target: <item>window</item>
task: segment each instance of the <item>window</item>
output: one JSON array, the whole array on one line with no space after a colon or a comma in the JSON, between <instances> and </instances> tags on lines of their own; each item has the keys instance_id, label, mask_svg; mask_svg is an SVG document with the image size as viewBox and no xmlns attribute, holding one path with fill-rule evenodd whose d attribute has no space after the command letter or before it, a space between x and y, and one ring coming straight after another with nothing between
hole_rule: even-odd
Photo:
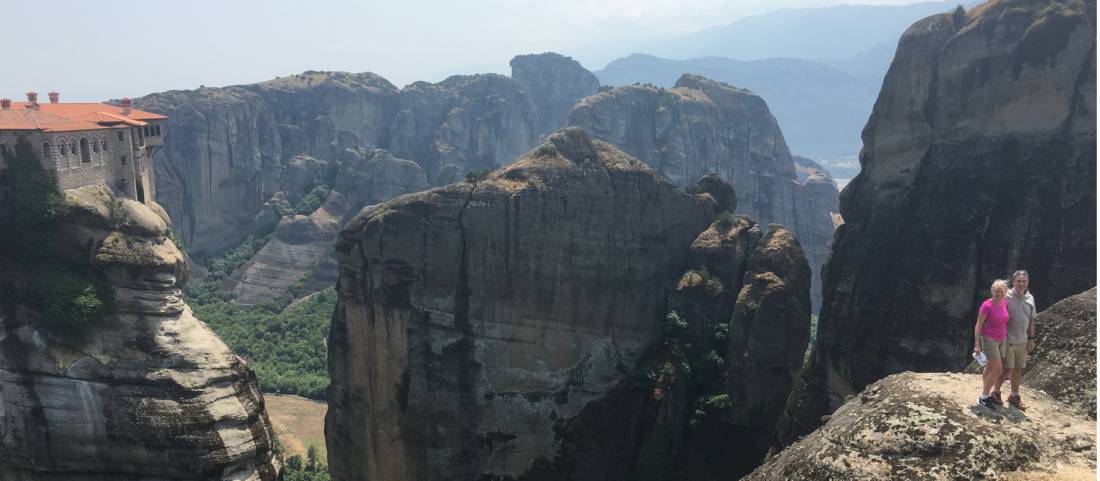
<instances>
[{"instance_id":1,"label":"window","mask_svg":"<svg viewBox=\"0 0 1100 481\"><path fill-rule=\"evenodd\" d=\"M7 155L8 153L8 149L6 144L0 144L0 155Z\"/></svg>"},{"instance_id":2,"label":"window","mask_svg":"<svg viewBox=\"0 0 1100 481\"><path fill-rule=\"evenodd\" d=\"M124 139L124 134L121 130L117 132L117 136L119 141L123 141Z\"/></svg>"},{"instance_id":3,"label":"window","mask_svg":"<svg viewBox=\"0 0 1100 481\"><path fill-rule=\"evenodd\" d=\"M109 151L108 150L108 143L106 139L102 139L101 142L101 150L103 150L105 152Z\"/></svg>"},{"instance_id":4,"label":"window","mask_svg":"<svg viewBox=\"0 0 1100 481\"><path fill-rule=\"evenodd\" d=\"M98 154L99 150L99 146L97 142L93 141L91 142L92 148L92 152Z\"/></svg>"},{"instance_id":5,"label":"window","mask_svg":"<svg viewBox=\"0 0 1100 481\"><path fill-rule=\"evenodd\" d=\"M71 155L76 155L78 151L77 152L76 142L74 141L70 141L69 147L69 151Z\"/></svg>"},{"instance_id":6,"label":"window","mask_svg":"<svg viewBox=\"0 0 1100 481\"><path fill-rule=\"evenodd\" d=\"M154 127L155 131L155 136L161 136L161 129L160 125L157 125Z\"/></svg>"},{"instance_id":7,"label":"window","mask_svg":"<svg viewBox=\"0 0 1100 481\"><path fill-rule=\"evenodd\" d=\"M67 150L66 143L62 142L60 145L60 155L63 156L67 156Z\"/></svg>"},{"instance_id":8,"label":"window","mask_svg":"<svg viewBox=\"0 0 1100 481\"><path fill-rule=\"evenodd\" d=\"M87 138L80 138L80 149L81 163L86 164L91 163L91 155Z\"/></svg>"},{"instance_id":9,"label":"window","mask_svg":"<svg viewBox=\"0 0 1100 481\"><path fill-rule=\"evenodd\" d=\"M51 157L51 152L50 145L47 141L42 144L43 155L46 159Z\"/></svg>"},{"instance_id":10,"label":"window","mask_svg":"<svg viewBox=\"0 0 1100 481\"><path fill-rule=\"evenodd\" d=\"M127 165L127 156L123 155L120 158L122 166L123 165Z\"/></svg>"}]
</instances>

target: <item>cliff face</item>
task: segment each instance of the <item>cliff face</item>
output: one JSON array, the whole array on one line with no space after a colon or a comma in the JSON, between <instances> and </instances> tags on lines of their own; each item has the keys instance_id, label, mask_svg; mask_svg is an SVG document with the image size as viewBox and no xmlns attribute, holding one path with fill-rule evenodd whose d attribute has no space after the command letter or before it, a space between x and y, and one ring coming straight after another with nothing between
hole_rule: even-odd
<instances>
[{"instance_id":1,"label":"cliff face","mask_svg":"<svg viewBox=\"0 0 1100 481\"><path fill-rule=\"evenodd\" d=\"M482 180L405 195L363 211L343 229L336 247L340 267L339 300L329 340L330 407L325 425L334 479L428 480L503 477L534 479L617 479L651 459L640 453L649 438L645 431L662 419L681 427L693 411L684 409L701 396L686 372L658 381L660 369L654 362L674 355L662 326L669 307L666 296L691 265L699 232L711 232L719 244L739 245L741 258L715 254L733 267L721 277L724 305L710 298L698 300L711 319L685 318L692 332L704 333L717 358L737 358L738 383L762 387L744 391L753 399L739 410L773 397L766 389L777 366L789 386L800 363L808 328L808 267L789 231L774 227L763 237L751 220L740 220L743 229L731 234L731 225L706 229L718 209L734 202L732 188L700 183L697 195L686 195L643 164L578 129L555 132L546 143ZM797 344L797 364L790 366L787 351L773 364L754 348L769 352L776 342ZM805 270L797 281L762 259L773 256L779 264ZM604 431L598 427L614 419L636 424L636 428ZM711 394L722 394L725 374L714 371ZM739 341L714 336L720 322ZM779 299L802 299L798 313ZM676 390L677 395L653 397L656 388ZM788 340L784 326L801 323ZM746 311L729 324L736 305ZM715 428L715 432L737 432L736 427ZM705 352L689 355L701 363ZM782 263L782 254L798 255Z\"/></svg>"},{"instance_id":2,"label":"cliff face","mask_svg":"<svg viewBox=\"0 0 1100 481\"><path fill-rule=\"evenodd\" d=\"M157 175L157 200L174 220L174 227L194 253L222 250L235 244L251 232L251 220L266 200L279 188L281 176L280 153L282 149L275 114L263 98L242 88L231 87L223 89L203 88L190 92L176 91L148 96L136 101L142 108L168 115L162 153L154 158Z\"/></svg>"},{"instance_id":3,"label":"cliff face","mask_svg":"<svg viewBox=\"0 0 1100 481\"><path fill-rule=\"evenodd\" d=\"M904 34L863 137L862 171L843 192L840 205L843 218L826 271L816 357L807 373L802 412L803 432L844 397L889 374L906 370L952 370L963 366L977 307L987 295L990 281L1027 268L1040 309L1095 284L1096 245L1095 122L1095 4L1078 1L1049 2L1001 1L982 5L971 12L933 16L916 23Z\"/></svg>"},{"instance_id":4,"label":"cliff face","mask_svg":"<svg viewBox=\"0 0 1100 481\"><path fill-rule=\"evenodd\" d=\"M272 435L254 373L203 324L180 298L180 286L187 278L188 264L167 235L167 216L154 203L149 206L114 196L107 187L98 186L65 191L68 213L58 222L56 258L103 281L114 298L105 315L84 331L81 339L58 340L73 333L70 318L54 318L25 300L44 294L25 292L50 267L29 267L9 259L1 259L5 273L0 290L0 444L0 478L22 481L119 481L137 479L192 480L202 479L268 481L276 480L281 462L272 450ZM46 287L50 292L65 288L53 283Z\"/></svg>"},{"instance_id":5,"label":"cliff face","mask_svg":"<svg viewBox=\"0 0 1100 481\"><path fill-rule=\"evenodd\" d=\"M525 86L538 108L538 132L543 135L553 132L565 125L566 116L578 100L596 93L600 85L598 78L592 73L584 68L574 59L554 53L515 56L510 62L512 72L511 77Z\"/></svg>"},{"instance_id":6,"label":"cliff face","mask_svg":"<svg viewBox=\"0 0 1100 481\"><path fill-rule=\"evenodd\" d=\"M295 283L302 282L306 291L330 286L336 281L332 246L340 227L363 207L381 202L405 193L428 189L426 174L418 165L410 161L396 158L386 150L356 148L346 149L336 165L339 170L324 204L309 215L284 216L278 223L270 240L243 266L234 273L227 286L234 296L234 302L243 305L265 304L285 294Z\"/></svg>"},{"instance_id":7,"label":"cliff face","mask_svg":"<svg viewBox=\"0 0 1100 481\"><path fill-rule=\"evenodd\" d=\"M594 77L573 61L552 53L520 57L516 79L495 75L456 76L439 83L415 82L400 90L376 74L311 71L256 84L153 94L135 101L141 108L167 115L164 148L157 158L158 200L176 221L176 230L193 254L217 253L240 242L260 227L255 218L274 194L291 190L295 179L288 164L295 155L306 154L323 161L335 162L350 147L380 148L421 165L432 185L442 185L461 180L468 171L498 168L538 143L539 135L560 127L561 111L578 98L595 92ZM565 83L547 84L542 77L548 75Z\"/></svg>"},{"instance_id":8,"label":"cliff face","mask_svg":"<svg viewBox=\"0 0 1100 481\"><path fill-rule=\"evenodd\" d=\"M833 182L831 192L825 188L831 179L814 178L810 186L799 183L796 168L779 127L763 99L748 91L693 75L683 75L673 89L636 85L620 87L585 98L569 113L568 124L586 129L596 137L614 144L648 164L678 185L686 186L707 173L715 173L733 184L740 200L738 211L764 223L780 223L794 231L805 249L813 272L814 298L817 305L818 273L828 254L834 223L829 212L838 194Z\"/></svg>"},{"instance_id":9,"label":"cliff face","mask_svg":"<svg viewBox=\"0 0 1100 481\"><path fill-rule=\"evenodd\" d=\"M401 110L392 121L392 141L389 148L398 157L411 159L420 163L435 186L460 181L467 171L493 169L508 162L534 145L538 139L537 108L526 90L519 82L495 73L469 76L454 76L435 84L416 82L402 89L400 96Z\"/></svg>"}]
</instances>

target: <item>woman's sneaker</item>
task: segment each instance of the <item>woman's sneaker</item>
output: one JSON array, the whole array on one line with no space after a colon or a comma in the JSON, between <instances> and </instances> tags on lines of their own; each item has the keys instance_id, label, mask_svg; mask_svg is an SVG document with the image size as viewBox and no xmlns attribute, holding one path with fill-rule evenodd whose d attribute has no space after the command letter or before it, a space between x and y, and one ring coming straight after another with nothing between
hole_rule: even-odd
<instances>
[{"instance_id":1,"label":"woman's sneaker","mask_svg":"<svg viewBox=\"0 0 1100 481\"><path fill-rule=\"evenodd\" d=\"M995 409L996 405L993 401L992 396L983 396L985 397L980 397L978 403L981 405L990 409Z\"/></svg>"}]
</instances>

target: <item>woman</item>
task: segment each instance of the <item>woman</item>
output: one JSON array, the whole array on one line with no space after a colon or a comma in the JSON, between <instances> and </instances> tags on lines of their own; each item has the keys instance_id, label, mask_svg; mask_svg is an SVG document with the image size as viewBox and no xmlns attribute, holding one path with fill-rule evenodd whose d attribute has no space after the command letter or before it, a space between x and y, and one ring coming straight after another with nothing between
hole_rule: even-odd
<instances>
[{"instance_id":1,"label":"woman","mask_svg":"<svg viewBox=\"0 0 1100 481\"><path fill-rule=\"evenodd\" d=\"M979 313L975 327L975 340L974 353L979 354L984 352L988 360L982 375L983 381L983 388L978 403L989 408L1003 404L1000 399L990 397L990 391L1002 375L1002 359L1006 352L1006 341L1007 333L1006 326L1009 316L1005 299L1008 289L1007 282L1003 280L995 280L991 286L992 298L986 300L979 309Z\"/></svg>"}]
</instances>

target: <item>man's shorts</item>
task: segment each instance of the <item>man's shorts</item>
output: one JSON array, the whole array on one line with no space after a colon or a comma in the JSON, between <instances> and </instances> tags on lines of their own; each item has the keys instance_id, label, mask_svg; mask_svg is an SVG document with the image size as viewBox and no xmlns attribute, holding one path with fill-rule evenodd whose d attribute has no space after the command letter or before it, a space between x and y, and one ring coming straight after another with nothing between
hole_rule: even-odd
<instances>
[{"instance_id":1,"label":"man's shorts","mask_svg":"<svg viewBox=\"0 0 1100 481\"><path fill-rule=\"evenodd\" d=\"M1027 346L1027 342L1021 343L1007 343L1007 348L1004 356L1005 362L1004 367L1014 369L1025 369L1028 357Z\"/></svg>"},{"instance_id":2,"label":"man's shorts","mask_svg":"<svg viewBox=\"0 0 1100 481\"><path fill-rule=\"evenodd\" d=\"M1007 339L996 341L989 337L982 335L981 340L982 351L990 362L996 359L1003 359L1006 355L1007 343Z\"/></svg>"}]
</instances>

